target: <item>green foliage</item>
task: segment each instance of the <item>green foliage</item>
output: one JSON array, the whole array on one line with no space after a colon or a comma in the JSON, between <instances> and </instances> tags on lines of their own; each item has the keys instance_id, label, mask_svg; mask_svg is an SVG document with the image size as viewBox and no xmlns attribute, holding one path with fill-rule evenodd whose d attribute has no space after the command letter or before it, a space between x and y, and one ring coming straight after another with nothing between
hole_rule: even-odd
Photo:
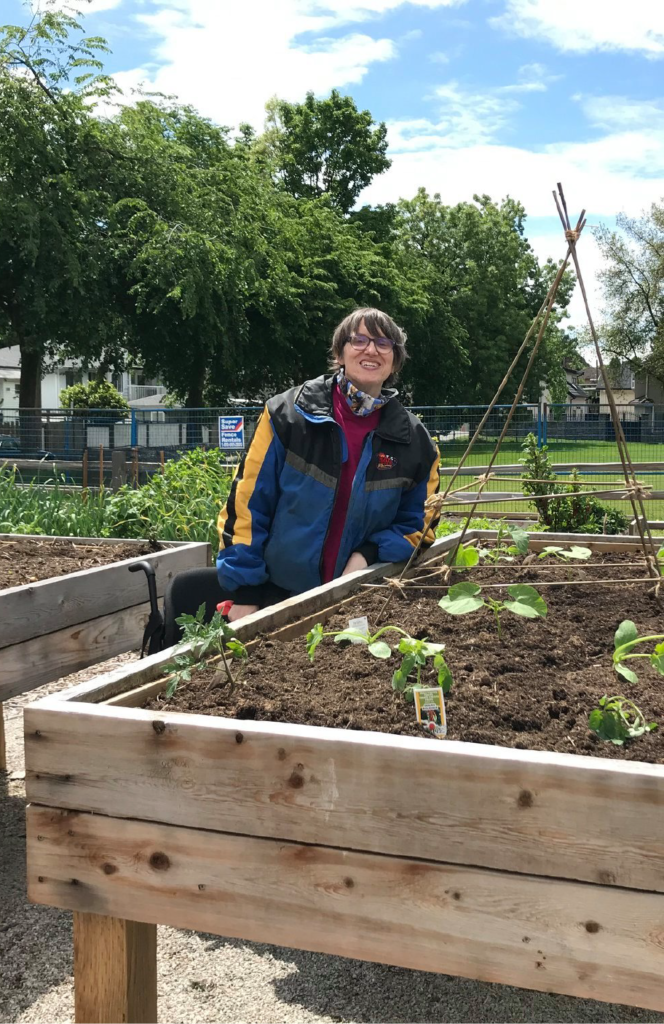
<instances>
[{"instance_id":1,"label":"green foliage","mask_svg":"<svg viewBox=\"0 0 664 1024\"><path fill-rule=\"evenodd\" d=\"M537 511L541 523L553 532L595 534L613 534L626 532L628 524L627 518L621 511L607 507L590 495L582 492L581 479L577 468L572 469L569 483L557 483L558 477L551 465L548 446L538 448L536 436L532 433L527 436L522 445L523 455L519 461L524 465L523 482L523 493L533 495L532 507ZM548 501L543 499L545 495L562 494L568 491L569 497Z\"/></svg>"},{"instance_id":2,"label":"green foliage","mask_svg":"<svg viewBox=\"0 0 664 1024\"><path fill-rule=\"evenodd\" d=\"M529 538L527 532L516 526L509 527L501 522L498 527L496 539L492 547L482 548L478 554L483 561L495 564L501 561L513 562L516 556L528 554ZM507 545L502 542L506 534L510 536L514 543Z\"/></svg>"},{"instance_id":3,"label":"green foliage","mask_svg":"<svg viewBox=\"0 0 664 1024\"><path fill-rule=\"evenodd\" d=\"M316 649L325 637L334 637L334 643L351 642L364 644L373 656L382 660L391 658L392 652L390 645L378 638L386 632L395 632L401 635L398 651L403 655L401 666L393 673L392 688L405 694L407 700L412 700L412 685L407 687L407 682L412 672L416 669L416 685L420 685L422 668L426 666L427 660L432 659L433 668L436 672L437 685L441 686L445 693L449 691L453 681L451 672L445 661L443 654L446 645L429 642L426 638L419 640L412 637L405 631L398 627L391 625L384 626L372 635L366 635L356 630L346 629L340 631L324 632L322 623L318 623L307 634L306 639L307 651L311 662L314 661Z\"/></svg>"},{"instance_id":4,"label":"green foliage","mask_svg":"<svg viewBox=\"0 0 664 1024\"><path fill-rule=\"evenodd\" d=\"M640 708L632 701L620 695L609 697L605 694L599 701L599 705L590 712L588 722L590 729L596 733L600 739L611 742L620 747L628 740L636 738L657 728L657 722L647 723L644 715Z\"/></svg>"},{"instance_id":5,"label":"green foliage","mask_svg":"<svg viewBox=\"0 0 664 1024\"><path fill-rule=\"evenodd\" d=\"M229 693L233 692L236 682L230 668L229 659L245 660L248 656L245 645L234 636L234 631L224 620L217 610L208 624L204 622L206 607L204 601L199 607L195 615L183 614L174 620L183 627L183 636L175 651L174 660L163 668L163 672L171 676L165 694L167 700L172 697L179 684L190 680L192 675L206 667L206 660L216 655L220 657L224 667L225 679L229 685ZM219 679L215 676L210 687L218 684Z\"/></svg>"},{"instance_id":6,"label":"green foliage","mask_svg":"<svg viewBox=\"0 0 664 1024\"><path fill-rule=\"evenodd\" d=\"M448 593L439 602L440 608L453 615L465 615L476 611L483 607L487 608L494 614L499 638L502 638L500 614L505 610L522 617L531 618L545 617L548 609L546 603L534 587L524 584L516 584L506 587L510 599L502 602L489 597L481 597L481 586L471 582L462 582L449 588Z\"/></svg>"},{"instance_id":7,"label":"green foliage","mask_svg":"<svg viewBox=\"0 0 664 1024\"><path fill-rule=\"evenodd\" d=\"M447 565L452 565L458 569L472 568L478 564L480 555L477 549L472 545L467 545L460 543L456 548L451 550L444 560Z\"/></svg>"},{"instance_id":8,"label":"green foliage","mask_svg":"<svg viewBox=\"0 0 664 1024\"><path fill-rule=\"evenodd\" d=\"M391 162L387 157L386 124L375 125L370 112L358 110L352 97L342 95L333 89L326 99L317 99L312 91L307 94L304 103L291 103L276 99L268 104L268 139L273 148L276 167L287 191L296 198L314 199L327 195L336 209L345 215L351 210L359 194L371 181L373 177L389 168Z\"/></svg>"},{"instance_id":9,"label":"green foliage","mask_svg":"<svg viewBox=\"0 0 664 1024\"><path fill-rule=\"evenodd\" d=\"M117 390L112 383L106 380L91 380L88 384L78 383L64 389L60 392L60 404L64 409L85 410L97 410L108 409L122 411L129 411L130 407L127 401Z\"/></svg>"},{"instance_id":10,"label":"green foliage","mask_svg":"<svg viewBox=\"0 0 664 1024\"><path fill-rule=\"evenodd\" d=\"M450 535L459 532L460 528L459 522L448 519L441 519L436 529L436 538ZM472 518L468 525L468 529L473 530L475 529L482 530L496 529L496 522L484 517L480 518Z\"/></svg>"},{"instance_id":11,"label":"green foliage","mask_svg":"<svg viewBox=\"0 0 664 1024\"><path fill-rule=\"evenodd\" d=\"M664 676L664 634L639 637L637 628L632 620L623 620L616 631L614 638L613 665L614 669L618 674L631 683L638 683L638 677L634 671L624 664L627 659L646 658L649 663L659 674ZM633 653L635 646L642 643L651 643L659 640L652 652L648 654Z\"/></svg>"},{"instance_id":12,"label":"green foliage","mask_svg":"<svg viewBox=\"0 0 664 1024\"><path fill-rule=\"evenodd\" d=\"M0 468L0 532L88 537L139 538L211 542L213 552L219 547L216 524L219 511L230 489L231 473L219 449L195 449L182 455L180 459L166 461L164 474L156 474L142 487L135 489L125 485L115 494L106 491L87 495L63 490L65 479L54 470L54 478L46 484L20 487L21 477L16 469Z\"/></svg>"}]
</instances>

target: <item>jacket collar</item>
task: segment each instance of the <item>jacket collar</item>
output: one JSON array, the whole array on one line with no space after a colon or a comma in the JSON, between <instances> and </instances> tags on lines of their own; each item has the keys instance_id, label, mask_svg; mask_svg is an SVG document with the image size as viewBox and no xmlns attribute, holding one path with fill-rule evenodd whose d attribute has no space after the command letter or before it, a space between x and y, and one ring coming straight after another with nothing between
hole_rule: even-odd
<instances>
[{"instance_id":1,"label":"jacket collar","mask_svg":"<svg viewBox=\"0 0 664 1024\"><path fill-rule=\"evenodd\" d=\"M333 419L333 410L332 391L334 380L334 374L325 374L304 383L295 397L295 404L309 417L324 420ZM411 427L408 413L397 399L398 391L392 388L385 388L382 393L390 398L382 409L378 427L375 432L384 439L402 443L411 443Z\"/></svg>"}]
</instances>

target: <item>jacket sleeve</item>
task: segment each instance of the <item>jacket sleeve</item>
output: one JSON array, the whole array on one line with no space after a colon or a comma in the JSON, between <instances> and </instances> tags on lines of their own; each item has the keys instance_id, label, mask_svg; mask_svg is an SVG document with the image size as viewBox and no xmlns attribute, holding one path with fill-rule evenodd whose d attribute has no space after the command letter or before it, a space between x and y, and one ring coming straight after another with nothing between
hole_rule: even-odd
<instances>
[{"instance_id":1,"label":"jacket sleeve","mask_svg":"<svg viewBox=\"0 0 664 1024\"><path fill-rule=\"evenodd\" d=\"M410 558L424 531L423 546L429 547L435 539L435 528L440 514L428 509L425 514L424 504L427 498L436 493L439 488L439 466L440 458L437 448L428 476L410 490L403 492L395 520L390 527L370 535L367 543L358 548L370 564L375 560L387 562L402 561ZM374 557L370 558L371 552L370 545L374 545Z\"/></svg>"},{"instance_id":2,"label":"jacket sleeve","mask_svg":"<svg viewBox=\"0 0 664 1024\"><path fill-rule=\"evenodd\" d=\"M232 484L226 504L220 512L217 525L220 545L217 561L218 578L223 591L231 592L238 603L265 605L275 599L273 595L267 596L270 586L264 558L264 551L279 496L279 479L284 460L284 449L272 426L270 415L266 407L260 418L248 450L242 460Z\"/></svg>"}]
</instances>

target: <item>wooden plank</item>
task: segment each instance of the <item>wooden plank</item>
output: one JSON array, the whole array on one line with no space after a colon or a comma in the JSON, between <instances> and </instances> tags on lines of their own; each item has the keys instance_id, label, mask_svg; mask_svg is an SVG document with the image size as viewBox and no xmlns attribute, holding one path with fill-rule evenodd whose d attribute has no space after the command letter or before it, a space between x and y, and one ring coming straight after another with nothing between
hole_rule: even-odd
<instances>
[{"instance_id":1,"label":"wooden plank","mask_svg":"<svg viewBox=\"0 0 664 1024\"><path fill-rule=\"evenodd\" d=\"M0 648L23 642L46 632L53 632L142 603L148 594L144 573L129 574L127 567L135 559L129 558L106 565L79 571L68 575L11 588L0 591L0 620L3 624L0 640ZM162 595L169 580L178 572L188 568L210 565L210 544L192 543L170 548L143 556L155 569L158 595Z\"/></svg>"},{"instance_id":2,"label":"wooden plank","mask_svg":"<svg viewBox=\"0 0 664 1024\"><path fill-rule=\"evenodd\" d=\"M605 463L601 462L566 462L564 463L552 463L552 469L558 473L570 473L573 467L585 472L595 472L613 475L620 475L624 477L622 463L618 462ZM525 471L522 463L516 464L498 464L491 467L491 472L500 475L522 475ZM633 462L632 465L635 472L664 472L664 462ZM465 465L458 470L458 476L471 476L484 474L487 470L488 466ZM441 467L439 471L441 476L452 476L458 469L453 466Z\"/></svg>"},{"instance_id":3,"label":"wooden plank","mask_svg":"<svg viewBox=\"0 0 664 1024\"><path fill-rule=\"evenodd\" d=\"M260 836L422 858L664 892L664 766L429 739L128 708L52 701L35 703L24 710L27 800L50 806Z\"/></svg>"},{"instance_id":4,"label":"wooden plank","mask_svg":"<svg viewBox=\"0 0 664 1024\"><path fill-rule=\"evenodd\" d=\"M485 490L481 493L470 491L465 491L449 497L450 507L460 505L471 504L478 500L482 502L494 502L498 503L523 500L524 496L522 490L499 491ZM625 496L625 484L612 490L604 489L598 494L602 501L606 500L628 502L629 498ZM643 497L645 501L664 499L664 490L653 490ZM476 515L481 516L483 505L480 503ZM587 497L592 497L594 492L590 492ZM535 501L529 496L529 500Z\"/></svg>"},{"instance_id":5,"label":"wooden plank","mask_svg":"<svg viewBox=\"0 0 664 1024\"><path fill-rule=\"evenodd\" d=\"M75 912L73 924L75 996L75 1021L79 1024L115 1024L119 1022L137 1022L149 1024L157 1020L157 969L156 926L102 915Z\"/></svg>"},{"instance_id":6,"label":"wooden plank","mask_svg":"<svg viewBox=\"0 0 664 1024\"><path fill-rule=\"evenodd\" d=\"M7 771L6 748L5 726L4 711L4 706L0 701L0 771Z\"/></svg>"},{"instance_id":7,"label":"wooden plank","mask_svg":"<svg viewBox=\"0 0 664 1024\"><path fill-rule=\"evenodd\" d=\"M46 683L131 650L140 648L144 628L148 619L151 606L147 603L124 609L51 633L5 648L0 655L0 700L6 700Z\"/></svg>"},{"instance_id":8,"label":"wooden plank","mask_svg":"<svg viewBox=\"0 0 664 1024\"><path fill-rule=\"evenodd\" d=\"M582 997L664 1010L664 950L660 941L664 925L664 897L605 887L350 851L81 814L34 806L28 808L28 890L31 901L80 912L101 913L233 937Z\"/></svg>"}]
</instances>

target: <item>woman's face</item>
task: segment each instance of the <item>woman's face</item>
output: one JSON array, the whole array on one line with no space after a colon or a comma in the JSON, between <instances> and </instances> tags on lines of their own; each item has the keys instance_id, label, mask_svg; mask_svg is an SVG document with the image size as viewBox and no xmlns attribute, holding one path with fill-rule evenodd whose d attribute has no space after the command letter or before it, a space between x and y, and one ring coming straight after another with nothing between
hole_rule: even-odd
<instances>
[{"instance_id":1,"label":"woman's face","mask_svg":"<svg viewBox=\"0 0 664 1024\"><path fill-rule=\"evenodd\" d=\"M358 351L348 342L344 345L343 358L346 377L357 387L373 397L379 397L383 384L392 372L394 357L392 346L386 351L379 350L372 340L363 350ZM356 336L363 336L367 338L374 338L367 329L363 318L356 332Z\"/></svg>"}]
</instances>

